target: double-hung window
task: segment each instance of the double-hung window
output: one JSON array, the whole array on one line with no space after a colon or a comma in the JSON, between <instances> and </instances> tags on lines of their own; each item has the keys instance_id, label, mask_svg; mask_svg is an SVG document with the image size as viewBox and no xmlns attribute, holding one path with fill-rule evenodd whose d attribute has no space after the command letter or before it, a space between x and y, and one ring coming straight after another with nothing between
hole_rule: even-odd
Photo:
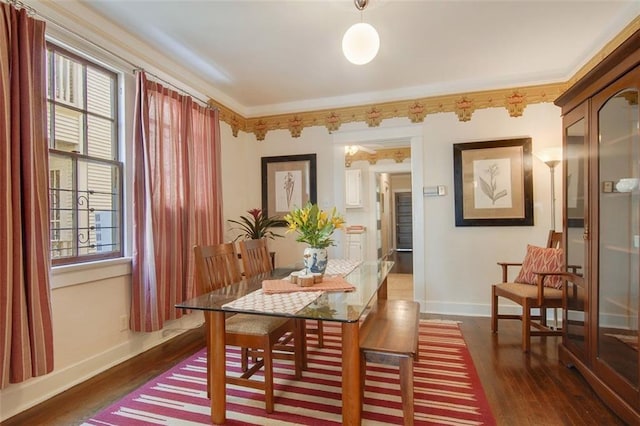
<instances>
[{"instance_id":1,"label":"double-hung window","mask_svg":"<svg viewBox=\"0 0 640 426\"><path fill-rule=\"evenodd\" d=\"M51 256L53 265L75 263L108 258L123 256L123 229L122 182L123 166L119 157L117 87L117 74L103 67L64 50L52 44L47 44L47 118L49 142L50 225Z\"/></svg>"}]
</instances>

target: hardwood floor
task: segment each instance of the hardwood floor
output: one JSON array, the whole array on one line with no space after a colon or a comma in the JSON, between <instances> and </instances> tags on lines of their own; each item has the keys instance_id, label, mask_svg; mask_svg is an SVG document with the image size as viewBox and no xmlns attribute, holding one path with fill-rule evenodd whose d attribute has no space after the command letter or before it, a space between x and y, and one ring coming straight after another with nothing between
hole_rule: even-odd
<instances>
[{"instance_id":1,"label":"hardwood floor","mask_svg":"<svg viewBox=\"0 0 640 426\"><path fill-rule=\"evenodd\" d=\"M413 272L413 253L410 251L393 251L392 254L388 256L388 260L395 262L393 268L391 269L391 273L412 274Z\"/></svg>"},{"instance_id":2,"label":"hardwood floor","mask_svg":"<svg viewBox=\"0 0 640 426\"><path fill-rule=\"evenodd\" d=\"M461 328L498 425L512 426L519 425L625 425L596 396L576 370L567 368L558 362L557 345L560 339L556 337L533 339L531 355L524 355L520 349L520 321L501 321L499 334L493 335L490 331L490 318L438 316L428 314L425 318L457 320ZM195 329L184 334L159 347L155 348L2 423L3 426L26 425L77 425L92 415L203 347L204 338L202 329Z\"/></svg>"},{"instance_id":3,"label":"hardwood floor","mask_svg":"<svg viewBox=\"0 0 640 426\"><path fill-rule=\"evenodd\" d=\"M168 342L143 353L132 359L116 366L77 386L3 422L2 426L48 425L61 426L80 425L83 421L165 371L205 346L204 329L200 327L173 338Z\"/></svg>"},{"instance_id":4,"label":"hardwood floor","mask_svg":"<svg viewBox=\"0 0 640 426\"><path fill-rule=\"evenodd\" d=\"M499 425L622 425L626 424L604 405L577 371L560 363L558 359L558 345L561 341L561 337L532 338L531 354L527 355L521 352L521 322L512 320L500 321L498 334L493 335L490 330L490 318L454 317L442 317L461 321L460 326L494 414Z\"/></svg>"},{"instance_id":5,"label":"hardwood floor","mask_svg":"<svg viewBox=\"0 0 640 426\"><path fill-rule=\"evenodd\" d=\"M390 273L388 276L388 298L390 299L413 300L414 297L413 292L413 274L408 274Z\"/></svg>"}]
</instances>

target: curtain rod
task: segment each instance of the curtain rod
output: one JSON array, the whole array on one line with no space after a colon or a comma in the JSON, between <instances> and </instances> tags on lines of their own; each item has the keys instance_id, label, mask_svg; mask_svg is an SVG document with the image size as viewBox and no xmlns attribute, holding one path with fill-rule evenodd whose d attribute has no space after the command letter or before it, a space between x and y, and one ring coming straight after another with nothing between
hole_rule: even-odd
<instances>
[{"instance_id":1,"label":"curtain rod","mask_svg":"<svg viewBox=\"0 0 640 426\"><path fill-rule=\"evenodd\" d=\"M28 15L33 16L37 16L91 45L129 65L133 68L132 73L137 70L141 70L155 79L170 86L180 92L187 95L200 102L205 106L212 109L217 109L214 107L210 106L208 102L196 96L168 81L146 70L142 67L136 64L114 52L90 40L51 18L41 13L32 7L19 0L2 0L18 9L23 9L27 11Z\"/></svg>"}]
</instances>

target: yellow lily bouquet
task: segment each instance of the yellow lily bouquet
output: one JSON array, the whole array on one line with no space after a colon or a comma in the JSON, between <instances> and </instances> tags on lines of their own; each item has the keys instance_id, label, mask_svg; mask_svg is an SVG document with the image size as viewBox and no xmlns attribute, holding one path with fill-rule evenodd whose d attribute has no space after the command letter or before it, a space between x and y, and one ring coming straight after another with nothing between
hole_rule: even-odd
<instances>
[{"instance_id":1,"label":"yellow lily bouquet","mask_svg":"<svg viewBox=\"0 0 640 426\"><path fill-rule=\"evenodd\" d=\"M345 222L344 217L337 212L335 207L331 210L330 214L319 208L317 204L313 204L309 202L302 208L295 209L283 217L289 226L287 232L296 232L299 234L295 241L307 243L310 247L317 248L326 248L335 244L331 237L336 229L341 229Z\"/></svg>"}]
</instances>

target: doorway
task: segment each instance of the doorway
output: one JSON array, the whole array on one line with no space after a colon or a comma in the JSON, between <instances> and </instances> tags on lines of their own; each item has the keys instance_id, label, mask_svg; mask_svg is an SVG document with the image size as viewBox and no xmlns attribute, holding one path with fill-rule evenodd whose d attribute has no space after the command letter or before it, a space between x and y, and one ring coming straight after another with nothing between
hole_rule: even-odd
<instances>
[{"instance_id":1,"label":"doorway","mask_svg":"<svg viewBox=\"0 0 640 426\"><path fill-rule=\"evenodd\" d=\"M412 221L413 223L412 210L412 196L411 192L395 192L395 209L396 246L396 251L412 251L413 247L413 240L412 236L413 230Z\"/></svg>"},{"instance_id":2,"label":"doorway","mask_svg":"<svg viewBox=\"0 0 640 426\"><path fill-rule=\"evenodd\" d=\"M394 199L395 238L395 248L389 259L395 262L392 272L399 274L413 274L413 233L412 196L412 192L396 192Z\"/></svg>"},{"instance_id":3,"label":"doorway","mask_svg":"<svg viewBox=\"0 0 640 426\"><path fill-rule=\"evenodd\" d=\"M392 251L389 256L399 253L408 254L412 260L412 274L392 274L399 277L406 277L408 282L408 296L426 306L425 263L419 260L424 258L425 248L425 236L423 184L425 174L423 156L424 158L423 127L418 125L396 127L388 126L372 129L349 131L340 130L333 133L334 151L334 162L336 169L345 169L344 145L352 145L356 140L358 144L378 144L386 147L411 145L411 161L400 163L380 163L370 165L366 173L366 182L374 185L376 173L407 173L411 178L410 190L413 197L412 202L413 233L412 252L402 252ZM357 222L365 223L372 234L368 244L367 255L371 260L376 257L377 241L377 221L374 213L377 201L370 185L366 190L367 204L371 209L355 213ZM344 178L334 180L334 188L336 194L344 191ZM389 210L393 210L393 197L384 196L384 201L389 200ZM390 245L395 245L394 239L390 239Z\"/></svg>"}]
</instances>

